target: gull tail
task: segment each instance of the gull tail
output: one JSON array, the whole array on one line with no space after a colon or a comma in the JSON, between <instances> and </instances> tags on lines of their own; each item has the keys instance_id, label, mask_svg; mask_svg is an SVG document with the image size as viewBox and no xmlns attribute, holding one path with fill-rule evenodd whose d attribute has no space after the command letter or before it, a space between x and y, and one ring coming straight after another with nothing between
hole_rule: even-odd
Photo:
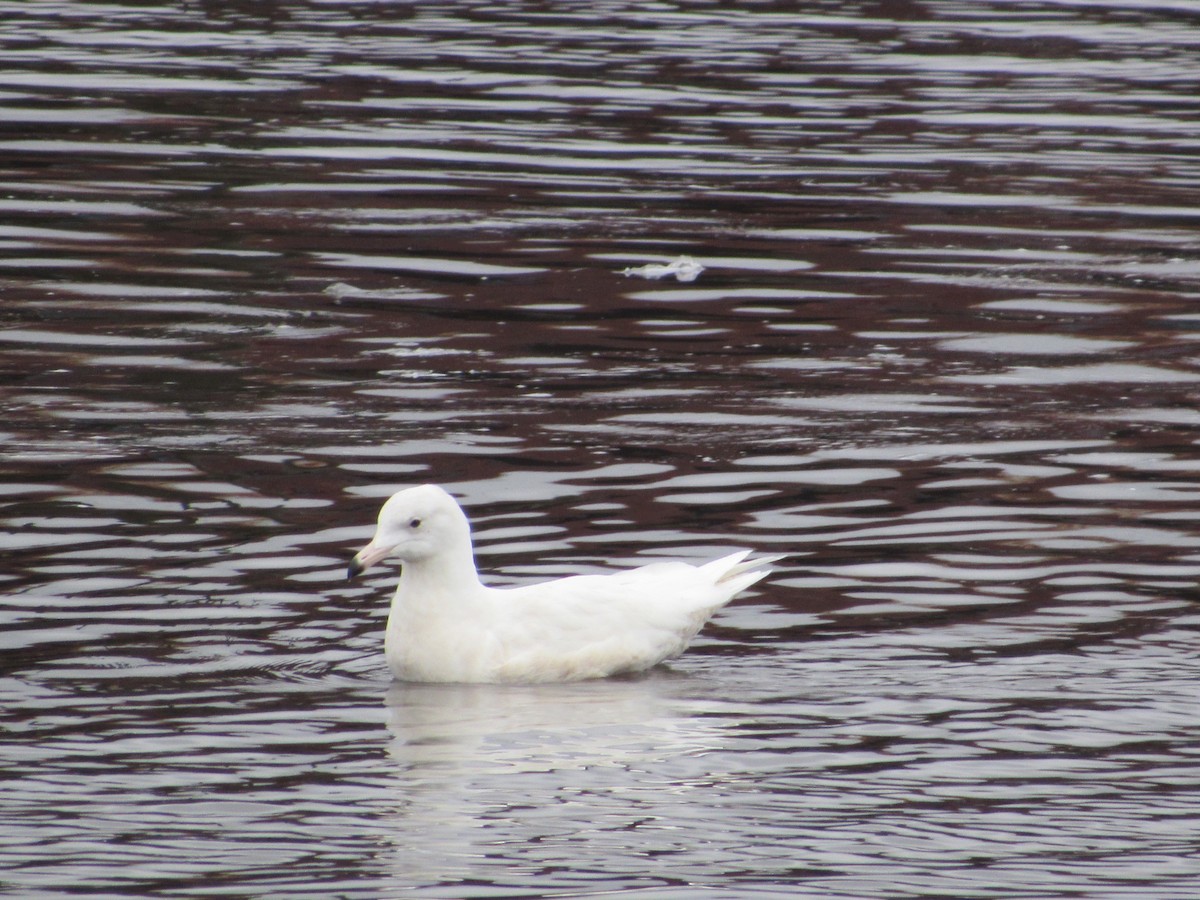
<instances>
[{"instance_id":1,"label":"gull tail","mask_svg":"<svg viewBox=\"0 0 1200 900\"><path fill-rule=\"evenodd\" d=\"M775 555L745 560L751 551L740 551L701 566L701 571L714 576L714 584L728 587L731 596L749 587L771 572L770 564L785 558L785 554Z\"/></svg>"}]
</instances>

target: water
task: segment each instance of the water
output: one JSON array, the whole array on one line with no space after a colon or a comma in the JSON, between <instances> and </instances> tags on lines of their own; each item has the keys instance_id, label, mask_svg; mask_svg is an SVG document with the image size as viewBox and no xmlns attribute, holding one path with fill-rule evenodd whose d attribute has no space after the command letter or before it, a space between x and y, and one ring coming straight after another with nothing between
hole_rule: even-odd
<instances>
[{"instance_id":1,"label":"water","mask_svg":"<svg viewBox=\"0 0 1200 900\"><path fill-rule=\"evenodd\" d=\"M712 4L25 3L0 1L0 350L3 432L0 892L19 897L743 897L1193 897L1200 888L1198 522L1200 220L1197 136L1200 33L1193 3L1067 2ZM481 566L498 585L671 557L702 560L730 544L788 556L775 575L721 614L684 658L643 678L557 686L393 685L382 662L382 624L394 571L347 584L344 569L392 489L435 480L461 496L475 521ZM637 274L685 255L705 268L693 281Z\"/></svg>"}]
</instances>

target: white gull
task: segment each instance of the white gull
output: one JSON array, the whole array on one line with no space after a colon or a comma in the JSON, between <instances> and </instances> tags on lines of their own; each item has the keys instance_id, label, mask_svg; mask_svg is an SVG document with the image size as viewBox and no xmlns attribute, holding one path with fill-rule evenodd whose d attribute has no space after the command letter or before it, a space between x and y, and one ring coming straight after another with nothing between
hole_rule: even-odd
<instances>
[{"instance_id":1,"label":"white gull","mask_svg":"<svg viewBox=\"0 0 1200 900\"><path fill-rule=\"evenodd\" d=\"M738 593L764 577L776 556L745 561L750 551L740 551L699 566L681 562L661 562L604 575L580 575L524 586L496 589L480 583L475 565L468 519L454 498L439 486L425 485L396 492L381 508L375 538L354 557L347 572L351 578L390 555L402 561L401 577L391 604L385 639L385 656L393 675L400 680L440 682L544 682L580 680L648 669L683 652L708 619Z\"/></svg>"}]
</instances>

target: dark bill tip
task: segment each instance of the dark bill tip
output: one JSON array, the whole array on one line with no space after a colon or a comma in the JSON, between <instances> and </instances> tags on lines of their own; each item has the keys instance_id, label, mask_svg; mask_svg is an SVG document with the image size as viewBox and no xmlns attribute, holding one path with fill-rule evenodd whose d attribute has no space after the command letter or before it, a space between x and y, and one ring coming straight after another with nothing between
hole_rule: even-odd
<instances>
[{"instance_id":1,"label":"dark bill tip","mask_svg":"<svg viewBox=\"0 0 1200 900\"><path fill-rule=\"evenodd\" d=\"M347 569L347 579L351 580L362 573L365 568L360 562L356 556L355 558L351 560Z\"/></svg>"}]
</instances>

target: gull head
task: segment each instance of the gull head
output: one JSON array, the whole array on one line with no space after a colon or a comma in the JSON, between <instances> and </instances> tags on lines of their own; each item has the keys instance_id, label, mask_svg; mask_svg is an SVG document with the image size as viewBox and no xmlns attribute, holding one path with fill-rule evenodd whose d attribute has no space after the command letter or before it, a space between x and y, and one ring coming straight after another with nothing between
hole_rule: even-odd
<instances>
[{"instance_id":1,"label":"gull head","mask_svg":"<svg viewBox=\"0 0 1200 900\"><path fill-rule=\"evenodd\" d=\"M403 563L417 563L454 550L464 543L470 554L469 524L457 502L443 489L435 485L423 485L397 492L386 501L379 514L376 532L370 543L354 556L348 567L348 578L353 578L374 564L392 556Z\"/></svg>"}]
</instances>

